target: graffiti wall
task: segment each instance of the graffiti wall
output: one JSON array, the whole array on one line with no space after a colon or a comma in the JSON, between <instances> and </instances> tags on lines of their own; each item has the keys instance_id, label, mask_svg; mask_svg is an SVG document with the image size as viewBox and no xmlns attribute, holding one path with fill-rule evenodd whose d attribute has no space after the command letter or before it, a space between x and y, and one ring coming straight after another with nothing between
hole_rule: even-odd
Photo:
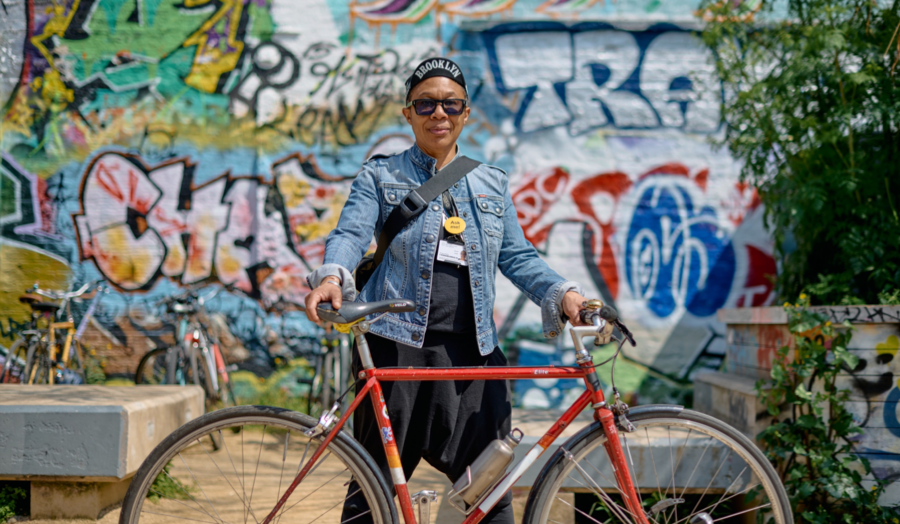
<instances>
[{"instance_id":1,"label":"graffiti wall","mask_svg":"<svg viewBox=\"0 0 900 524\"><path fill-rule=\"evenodd\" d=\"M897 367L897 354L900 347L900 306L823 306L812 309L828 316L835 325L850 321L854 329L847 348L860 359L855 368L846 370L837 377L837 386L848 391L850 396L846 406L863 432L852 439L856 452L870 461L876 478L893 482L883 500L895 500L900 490L900 423L897 406L900 401L900 372ZM768 377L778 350L783 346L794 347L796 342L787 325L787 318L781 307L755 310L755 320L746 312L743 319L731 318L728 322L726 372L755 379ZM812 333L806 336L818 337L827 348L831 341ZM757 420L766 415L759 412Z\"/></svg>"},{"instance_id":2,"label":"graffiti wall","mask_svg":"<svg viewBox=\"0 0 900 524\"><path fill-rule=\"evenodd\" d=\"M335 224L354 176L370 154L399 152L412 144L412 134L400 116L403 82L419 60L445 54L461 64L470 86L473 113L461 139L462 153L506 169L525 234L554 268L621 310L641 343L627 355L642 365L676 379L686 379L698 365L717 365L724 353L724 328L714 317L718 307L769 304L775 264L756 195L738 180L739 166L724 152L710 148L708 138L719 132L722 88L710 65L710 52L697 38L696 1L441 0L345 2L341 0L2 0L0 22L0 337L5 344L29 322L29 310L17 298L32 283L56 289L104 278L115 291L104 298L91 330L98 346L123 357L111 360L107 371L124 374L157 338L152 305L159 297L190 287L221 283L230 289L215 305L249 347L267 320L259 305L303 300L306 275L322 262L325 237ZM503 336L539 324L539 310L505 280L499 280L495 321ZM748 16L759 2L736 3L736 16ZM537 383L529 394L539 400L545 389Z\"/></svg>"}]
</instances>

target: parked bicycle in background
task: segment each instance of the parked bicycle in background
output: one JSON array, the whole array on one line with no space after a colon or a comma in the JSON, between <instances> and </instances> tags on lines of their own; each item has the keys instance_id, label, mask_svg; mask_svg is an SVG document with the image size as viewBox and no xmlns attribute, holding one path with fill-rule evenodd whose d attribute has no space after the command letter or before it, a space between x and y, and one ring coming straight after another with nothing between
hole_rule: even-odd
<instances>
[{"instance_id":1,"label":"parked bicycle in background","mask_svg":"<svg viewBox=\"0 0 900 524\"><path fill-rule=\"evenodd\" d=\"M281 317L279 344L292 339L293 344L285 344L292 357L303 359L308 370L307 376L298 377L298 382L308 385L307 402L307 413L314 414L322 413L328 410L352 382L350 367L351 363L351 342L349 333L337 331L330 323L326 323L324 328L316 328L316 334L311 337L291 336L291 329L287 326L288 314L292 312L301 312L305 321L305 308L292 302L278 301L266 310Z\"/></svg>"},{"instance_id":2,"label":"parked bicycle in background","mask_svg":"<svg viewBox=\"0 0 900 524\"><path fill-rule=\"evenodd\" d=\"M47 384L82 384L86 382L82 337L102 297L108 290L100 280L84 284L79 290L69 292L41 289L37 283L19 298L20 302L27 304L32 308L32 319L30 328L22 331L17 339L6 352L5 359L0 377L0 383ZM90 290L96 291L76 329L71 303L80 300Z\"/></svg>"},{"instance_id":3,"label":"parked bicycle in background","mask_svg":"<svg viewBox=\"0 0 900 524\"><path fill-rule=\"evenodd\" d=\"M202 387L205 393L207 411L237 405L228 371L232 369L227 365L218 340L210 328L205 304L221 292L220 288L202 295L198 290L190 289L180 294L164 298L157 303L164 308L164 317L175 326L175 346L153 349L143 356L136 369L135 385L197 385Z\"/></svg>"}]
</instances>

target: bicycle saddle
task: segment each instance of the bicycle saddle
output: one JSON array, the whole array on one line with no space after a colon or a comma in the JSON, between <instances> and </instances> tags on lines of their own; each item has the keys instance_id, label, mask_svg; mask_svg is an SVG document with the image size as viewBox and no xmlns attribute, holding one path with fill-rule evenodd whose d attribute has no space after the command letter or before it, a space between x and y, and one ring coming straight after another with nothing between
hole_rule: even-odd
<instances>
[{"instance_id":1,"label":"bicycle saddle","mask_svg":"<svg viewBox=\"0 0 900 524\"><path fill-rule=\"evenodd\" d=\"M326 321L342 324L350 324L368 315L391 311L394 312L409 312L414 310L416 305L412 300L402 299L395 299L368 303L358 302L344 303L338 311L335 311L330 303L326 302L319 304L316 309L319 317Z\"/></svg>"},{"instance_id":2,"label":"bicycle saddle","mask_svg":"<svg viewBox=\"0 0 900 524\"><path fill-rule=\"evenodd\" d=\"M58 310L61 306L59 304L44 301L42 296L29 293L27 293L20 296L19 300L21 303L29 305L34 311L43 312L50 312Z\"/></svg>"}]
</instances>

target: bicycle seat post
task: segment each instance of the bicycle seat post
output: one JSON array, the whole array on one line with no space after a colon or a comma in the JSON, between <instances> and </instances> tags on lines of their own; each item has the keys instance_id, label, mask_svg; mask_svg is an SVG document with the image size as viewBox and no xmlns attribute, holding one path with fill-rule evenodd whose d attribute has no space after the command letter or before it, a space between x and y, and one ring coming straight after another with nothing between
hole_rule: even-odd
<instances>
[{"instance_id":1,"label":"bicycle seat post","mask_svg":"<svg viewBox=\"0 0 900 524\"><path fill-rule=\"evenodd\" d=\"M365 333L369 331L370 323L367 321L362 321L352 326L351 330L355 337L363 369L367 370L374 369L375 367L368 344L365 337Z\"/></svg>"}]
</instances>

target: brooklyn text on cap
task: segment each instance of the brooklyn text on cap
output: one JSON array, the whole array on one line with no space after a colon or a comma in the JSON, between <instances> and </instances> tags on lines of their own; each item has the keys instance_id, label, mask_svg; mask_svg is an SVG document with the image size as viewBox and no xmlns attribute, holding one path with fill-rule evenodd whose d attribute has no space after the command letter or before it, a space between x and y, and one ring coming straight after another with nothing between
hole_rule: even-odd
<instances>
[{"instance_id":1,"label":"brooklyn text on cap","mask_svg":"<svg viewBox=\"0 0 900 524\"><path fill-rule=\"evenodd\" d=\"M407 98L412 90L417 84L426 79L437 76L442 76L447 77L455 81L463 87L467 91L465 80L461 70L457 64L450 60L445 58L431 58L420 63L416 68L411 76L407 79L406 84Z\"/></svg>"}]
</instances>

